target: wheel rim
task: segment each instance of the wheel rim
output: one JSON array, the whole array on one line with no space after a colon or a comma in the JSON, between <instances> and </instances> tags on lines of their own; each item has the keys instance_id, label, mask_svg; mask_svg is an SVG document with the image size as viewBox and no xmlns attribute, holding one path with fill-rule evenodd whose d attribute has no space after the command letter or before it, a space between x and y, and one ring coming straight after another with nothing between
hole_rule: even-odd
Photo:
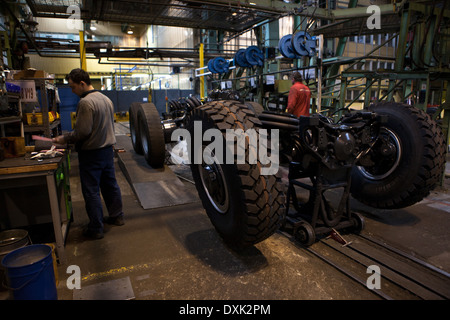
<instances>
[{"instance_id":1,"label":"wheel rim","mask_svg":"<svg viewBox=\"0 0 450 320\"><path fill-rule=\"evenodd\" d=\"M229 205L229 199L228 190L226 186L226 181L225 176L221 167L217 159L214 154L211 154L211 158L215 162L211 164L203 163L198 165L201 180L203 188L210 202L218 213L224 214L228 211Z\"/></svg>"},{"instance_id":2,"label":"wheel rim","mask_svg":"<svg viewBox=\"0 0 450 320\"><path fill-rule=\"evenodd\" d=\"M311 225L304 223L302 223L302 224L298 229L295 235L296 239L301 243L307 246L312 245L315 241L315 232Z\"/></svg>"},{"instance_id":3,"label":"wheel rim","mask_svg":"<svg viewBox=\"0 0 450 320\"><path fill-rule=\"evenodd\" d=\"M376 165L369 167L357 166L358 170L368 179L373 180L381 180L387 177L394 171L398 168L402 154L401 142L399 138L396 133L389 129L385 127L380 127L380 136L383 142L380 142L384 145L380 146L390 155L378 155L374 158Z\"/></svg>"},{"instance_id":4,"label":"wheel rim","mask_svg":"<svg viewBox=\"0 0 450 320\"><path fill-rule=\"evenodd\" d=\"M353 220L355 227L355 231L356 233L360 233L365 227L365 221L363 217L358 213L352 211L351 218Z\"/></svg>"},{"instance_id":5,"label":"wheel rim","mask_svg":"<svg viewBox=\"0 0 450 320\"><path fill-rule=\"evenodd\" d=\"M306 230L302 229L301 229L297 231L296 238L302 243L308 243L309 239L308 235Z\"/></svg>"}]
</instances>

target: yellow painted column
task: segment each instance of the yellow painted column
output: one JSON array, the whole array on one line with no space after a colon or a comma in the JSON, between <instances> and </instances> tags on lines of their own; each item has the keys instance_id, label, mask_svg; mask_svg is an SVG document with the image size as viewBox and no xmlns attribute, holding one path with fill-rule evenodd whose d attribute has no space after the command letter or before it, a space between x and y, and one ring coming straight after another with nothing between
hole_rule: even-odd
<instances>
[{"instance_id":1,"label":"yellow painted column","mask_svg":"<svg viewBox=\"0 0 450 320\"><path fill-rule=\"evenodd\" d=\"M87 71L86 55L86 51L84 37L85 34L83 30L81 30L80 32L79 30L80 44L80 66L83 70Z\"/></svg>"},{"instance_id":2,"label":"yellow painted column","mask_svg":"<svg viewBox=\"0 0 450 320\"><path fill-rule=\"evenodd\" d=\"M200 98L202 101L205 97L205 81L204 76L201 76L200 79ZM203 68L204 66L204 44L202 43L200 43L199 54L200 66L198 67ZM203 74L203 70L202 71L201 69L200 74Z\"/></svg>"}]
</instances>

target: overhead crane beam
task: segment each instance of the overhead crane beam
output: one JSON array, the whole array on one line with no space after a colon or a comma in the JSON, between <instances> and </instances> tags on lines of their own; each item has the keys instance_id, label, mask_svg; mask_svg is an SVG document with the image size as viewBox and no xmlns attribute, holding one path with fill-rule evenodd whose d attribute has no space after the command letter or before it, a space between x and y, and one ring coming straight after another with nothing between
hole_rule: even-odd
<instances>
[{"instance_id":1,"label":"overhead crane beam","mask_svg":"<svg viewBox=\"0 0 450 320\"><path fill-rule=\"evenodd\" d=\"M192 0L188 2L203 4L207 4L222 5L228 8L241 8L272 13L286 14L288 12L296 12L301 15L310 16L314 13L314 16L325 19L329 17L329 11L323 8L319 8L309 7L305 9L300 13L298 10L302 4L294 3L287 3L282 1L264 0L240 1L216 0L200 1L202 0Z\"/></svg>"},{"instance_id":2,"label":"overhead crane beam","mask_svg":"<svg viewBox=\"0 0 450 320\"><path fill-rule=\"evenodd\" d=\"M348 9L342 9L334 10L330 11L328 15L328 19L335 20L347 19L352 18L363 17L373 15L367 12L367 7L350 7L350 4ZM396 6L391 4L383 4L378 6L381 15L387 14L391 14L396 12Z\"/></svg>"}]
</instances>

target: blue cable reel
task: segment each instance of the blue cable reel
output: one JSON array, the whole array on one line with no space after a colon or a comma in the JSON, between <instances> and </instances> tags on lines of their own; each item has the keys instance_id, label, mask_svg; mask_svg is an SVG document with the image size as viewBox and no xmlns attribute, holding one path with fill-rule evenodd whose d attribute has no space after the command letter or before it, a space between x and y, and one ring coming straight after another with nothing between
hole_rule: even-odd
<instances>
[{"instance_id":1,"label":"blue cable reel","mask_svg":"<svg viewBox=\"0 0 450 320\"><path fill-rule=\"evenodd\" d=\"M207 64L208 68L211 73L218 73L218 72L214 67L214 60L215 58L211 59L210 59Z\"/></svg>"},{"instance_id":2,"label":"blue cable reel","mask_svg":"<svg viewBox=\"0 0 450 320\"><path fill-rule=\"evenodd\" d=\"M260 67L264 65L264 53L256 46L249 46L245 51L245 57L248 63L252 66L260 66Z\"/></svg>"},{"instance_id":3,"label":"blue cable reel","mask_svg":"<svg viewBox=\"0 0 450 320\"><path fill-rule=\"evenodd\" d=\"M295 53L296 53L300 56L312 56L315 54L316 46L316 37L311 36L311 35L304 31L298 31L298 32L294 34L292 40L291 39L293 49Z\"/></svg>"},{"instance_id":4,"label":"blue cable reel","mask_svg":"<svg viewBox=\"0 0 450 320\"><path fill-rule=\"evenodd\" d=\"M225 58L221 57L217 57L213 59L213 68L219 73L225 73L229 71L229 64L227 60Z\"/></svg>"},{"instance_id":5,"label":"blue cable reel","mask_svg":"<svg viewBox=\"0 0 450 320\"><path fill-rule=\"evenodd\" d=\"M289 34L284 36L280 39L278 48L280 52L285 58L294 59L299 58L299 57L294 50L292 44L292 34Z\"/></svg>"},{"instance_id":6,"label":"blue cable reel","mask_svg":"<svg viewBox=\"0 0 450 320\"><path fill-rule=\"evenodd\" d=\"M234 60L234 61L237 66L246 68L247 67L251 67L251 66L248 62L245 56L246 49L240 49L235 53Z\"/></svg>"},{"instance_id":7,"label":"blue cable reel","mask_svg":"<svg viewBox=\"0 0 450 320\"><path fill-rule=\"evenodd\" d=\"M208 69L213 73L225 73L229 71L229 64L227 60L225 58L221 57L215 57L217 58L210 59L208 62Z\"/></svg>"}]
</instances>

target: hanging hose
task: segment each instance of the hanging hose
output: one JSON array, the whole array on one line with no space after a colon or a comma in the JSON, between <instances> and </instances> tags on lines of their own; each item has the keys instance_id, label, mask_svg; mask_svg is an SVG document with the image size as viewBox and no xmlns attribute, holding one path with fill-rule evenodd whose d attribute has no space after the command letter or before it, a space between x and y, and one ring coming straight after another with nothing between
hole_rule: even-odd
<instances>
[{"instance_id":1,"label":"hanging hose","mask_svg":"<svg viewBox=\"0 0 450 320\"><path fill-rule=\"evenodd\" d=\"M337 225L341 220L342 214L343 214L343 210L339 210L336 212L334 212L328 202L325 198L323 194L322 195L320 205L321 215L322 219L326 226L331 227L333 227Z\"/></svg>"},{"instance_id":2,"label":"hanging hose","mask_svg":"<svg viewBox=\"0 0 450 320\"><path fill-rule=\"evenodd\" d=\"M265 111L257 116L264 126L271 129L277 129L291 131L299 131L299 119L294 116L287 114L278 114Z\"/></svg>"}]
</instances>

